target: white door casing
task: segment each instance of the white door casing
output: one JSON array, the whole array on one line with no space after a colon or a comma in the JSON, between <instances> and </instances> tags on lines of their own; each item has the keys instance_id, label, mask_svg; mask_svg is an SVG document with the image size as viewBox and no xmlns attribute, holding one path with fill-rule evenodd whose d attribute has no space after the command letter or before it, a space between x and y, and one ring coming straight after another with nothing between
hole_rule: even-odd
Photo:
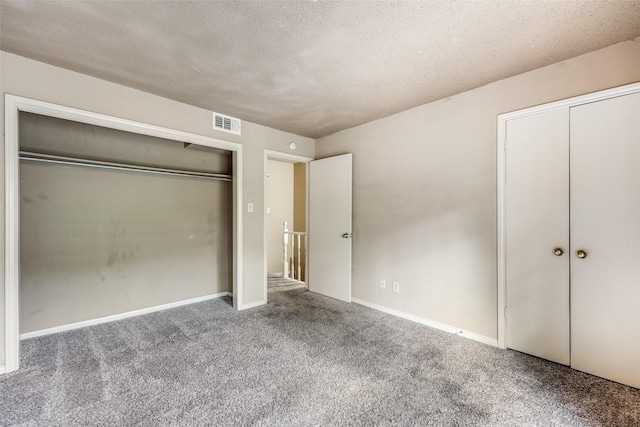
<instances>
[{"instance_id":1,"label":"white door casing","mask_svg":"<svg viewBox=\"0 0 640 427\"><path fill-rule=\"evenodd\" d=\"M344 301L351 302L352 196L352 154L345 154L310 162L309 177L309 199L308 286L311 291Z\"/></svg>"},{"instance_id":2,"label":"white door casing","mask_svg":"<svg viewBox=\"0 0 640 427\"><path fill-rule=\"evenodd\" d=\"M569 339L569 139L568 107L535 115L518 118L507 122L506 203L507 214L506 218L507 294L507 347L566 365L570 364ZM554 255L554 249L564 252L559 255Z\"/></svg>"},{"instance_id":3,"label":"white door casing","mask_svg":"<svg viewBox=\"0 0 640 427\"><path fill-rule=\"evenodd\" d=\"M571 325L572 367L599 376L640 388L640 92L571 108L571 304L572 308ZM584 250L588 257L581 259L576 256L577 250Z\"/></svg>"}]
</instances>

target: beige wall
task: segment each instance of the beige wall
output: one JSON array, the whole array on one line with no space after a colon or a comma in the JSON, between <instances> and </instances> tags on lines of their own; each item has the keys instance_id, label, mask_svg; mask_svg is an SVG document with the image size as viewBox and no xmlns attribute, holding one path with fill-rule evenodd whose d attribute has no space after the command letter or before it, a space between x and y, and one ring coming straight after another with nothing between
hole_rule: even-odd
<instances>
[{"instance_id":1,"label":"beige wall","mask_svg":"<svg viewBox=\"0 0 640 427\"><path fill-rule=\"evenodd\" d=\"M306 205L307 201L306 197L307 187L307 163L296 163L293 165L294 169L294 227L294 231L302 232L306 232Z\"/></svg>"},{"instance_id":2,"label":"beige wall","mask_svg":"<svg viewBox=\"0 0 640 427\"><path fill-rule=\"evenodd\" d=\"M294 200L294 185L293 164L285 162L273 160L268 160L267 171L267 202L266 207L270 209L270 212L266 214L267 220L267 272L273 274L283 274L283 268L282 255L283 249L283 238L282 233L284 220L288 223L288 229L293 232Z\"/></svg>"},{"instance_id":3,"label":"beige wall","mask_svg":"<svg viewBox=\"0 0 640 427\"><path fill-rule=\"evenodd\" d=\"M231 183L193 178L179 178L163 175L25 162L21 164L20 249L20 332L25 333L173 302L230 291L232 282L231 233Z\"/></svg>"},{"instance_id":4,"label":"beige wall","mask_svg":"<svg viewBox=\"0 0 640 427\"><path fill-rule=\"evenodd\" d=\"M289 142L295 142L298 147L295 154L314 158L314 140L244 121L241 136L213 130L211 112L206 110L98 79L7 53L0 52L0 93L11 94L72 107L159 126L240 143L243 145L243 203L243 260L244 304L262 301L264 296L263 260L264 256L263 227L264 149L289 152ZM4 201L4 150L0 151L0 194ZM0 343L5 341L3 318L0 322ZM246 205L249 201L255 204L254 214L247 213ZM4 349L0 347L0 365L4 365ZM4 252L4 227L0 231L0 239ZM4 278L4 253L0 265L0 273ZM0 306L4 307L4 288L0 292ZM0 105L1 117L4 117L4 100ZM4 136L4 120L0 120L2 129ZM0 218L4 224L4 209Z\"/></svg>"},{"instance_id":5,"label":"beige wall","mask_svg":"<svg viewBox=\"0 0 640 427\"><path fill-rule=\"evenodd\" d=\"M353 246L353 297L453 326L491 338L497 338L496 177L496 118L498 114L634 82L640 81L640 38L500 81L320 139L316 144L316 156L321 158L347 152L353 152L354 239ZM401 292L397 294L379 288L379 278L401 282Z\"/></svg>"}]
</instances>

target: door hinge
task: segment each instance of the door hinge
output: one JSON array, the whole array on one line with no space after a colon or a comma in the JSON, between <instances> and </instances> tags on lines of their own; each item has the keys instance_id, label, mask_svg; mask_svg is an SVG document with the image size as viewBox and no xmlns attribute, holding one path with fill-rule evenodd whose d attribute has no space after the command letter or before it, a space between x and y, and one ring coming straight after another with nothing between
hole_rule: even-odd
<instances>
[{"instance_id":1,"label":"door hinge","mask_svg":"<svg viewBox=\"0 0 640 427\"><path fill-rule=\"evenodd\" d=\"M507 151L507 140L505 140L504 143L504 151Z\"/></svg>"},{"instance_id":2,"label":"door hinge","mask_svg":"<svg viewBox=\"0 0 640 427\"><path fill-rule=\"evenodd\" d=\"M507 308L505 305L504 310L504 317L507 318Z\"/></svg>"}]
</instances>

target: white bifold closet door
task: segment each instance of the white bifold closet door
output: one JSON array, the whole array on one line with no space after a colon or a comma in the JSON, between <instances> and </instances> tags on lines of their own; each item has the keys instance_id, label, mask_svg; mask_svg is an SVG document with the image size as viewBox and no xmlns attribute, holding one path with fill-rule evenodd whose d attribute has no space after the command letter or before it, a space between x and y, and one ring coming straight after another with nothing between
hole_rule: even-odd
<instances>
[{"instance_id":1,"label":"white bifold closet door","mask_svg":"<svg viewBox=\"0 0 640 427\"><path fill-rule=\"evenodd\" d=\"M565 108L508 121L507 126L508 147L507 152L506 221L507 249L507 347L566 365L570 364L569 341L569 262L568 258L569 236L569 109ZM563 255L554 255L554 249L562 250Z\"/></svg>"},{"instance_id":2,"label":"white bifold closet door","mask_svg":"<svg viewBox=\"0 0 640 427\"><path fill-rule=\"evenodd\" d=\"M506 182L506 215L507 347L573 367L586 372L640 388L640 92L572 107L565 107L507 121Z\"/></svg>"},{"instance_id":3,"label":"white bifold closet door","mask_svg":"<svg viewBox=\"0 0 640 427\"><path fill-rule=\"evenodd\" d=\"M637 93L571 108L571 248L571 329L572 367L586 372L640 388L640 93ZM578 250L586 251L587 257L581 259L575 255Z\"/></svg>"}]
</instances>

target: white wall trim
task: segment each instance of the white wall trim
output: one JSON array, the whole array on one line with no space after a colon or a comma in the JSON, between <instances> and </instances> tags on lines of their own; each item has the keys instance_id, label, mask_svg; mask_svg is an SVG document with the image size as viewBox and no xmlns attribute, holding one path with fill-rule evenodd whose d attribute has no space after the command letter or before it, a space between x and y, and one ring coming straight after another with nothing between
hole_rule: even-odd
<instances>
[{"instance_id":1,"label":"white wall trim","mask_svg":"<svg viewBox=\"0 0 640 427\"><path fill-rule=\"evenodd\" d=\"M12 372L19 368L19 181L19 162L18 158L19 144L19 112L26 112L105 127L124 131L211 147L231 151L233 166L232 175L233 201L233 278L234 308L242 307L243 286L242 231L242 187L243 165L241 144L129 120L17 96L5 94L5 219L5 241L4 245L5 257L5 301L4 314L5 330L4 343L6 372Z\"/></svg>"},{"instance_id":2,"label":"white wall trim","mask_svg":"<svg viewBox=\"0 0 640 427\"><path fill-rule=\"evenodd\" d=\"M263 276L264 280L263 291L263 296L264 302L258 305L266 304L268 299L268 282L267 277L268 271L268 264L267 253L268 249L267 238L267 215L266 211L267 193L267 183L266 172L268 168L268 160L279 160L294 163L308 163L314 160L313 158L288 153L265 149L264 152L263 179L263 224ZM308 248L308 237L309 192L309 167L307 167L306 192L306 226L307 238L306 242ZM305 251L305 265L308 266L308 251Z\"/></svg>"},{"instance_id":3,"label":"white wall trim","mask_svg":"<svg viewBox=\"0 0 640 427\"><path fill-rule=\"evenodd\" d=\"M497 126L497 139L498 143L497 152L497 271L498 300L497 305L497 327L498 347L506 349L506 319L505 315L506 305L506 225L505 218L506 196L506 153L505 149L506 143L506 126L507 120L505 115L499 115Z\"/></svg>"},{"instance_id":4,"label":"white wall trim","mask_svg":"<svg viewBox=\"0 0 640 427\"><path fill-rule=\"evenodd\" d=\"M22 340L62 332L86 327L115 321L178 307L186 305L223 297L228 296L229 292L220 292L222 293L213 294L159 305L103 317L73 323L20 334L20 340Z\"/></svg>"},{"instance_id":5,"label":"white wall trim","mask_svg":"<svg viewBox=\"0 0 640 427\"><path fill-rule=\"evenodd\" d=\"M232 172L233 178L232 197L233 201L232 216L234 224L232 230L233 258L233 264L232 268L233 274L232 288L233 300L233 307L238 311L242 305L243 297L243 216L244 213L243 208L243 154L241 145L238 150L232 152Z\"/></svg>"},{"instance_id":6,"label":"white wall trim","mask_svg":"<svg viewBox=\"0 0 640 427\"><path fill-rule=\"evenodd\" d=\"M5 374L6 372L5 366L4 365L0 365L0 375Z\"/></svg>"},{"instance_id":7,"label":"white wall trim","mask_svg":"<svg viewBox=\"0 0 640 427\"><path fill-rule=\"evenodd\" d=\"M286 161L293 163L307 163L314 160L314 158L283 152L274 151L274 150L265 149L264 151L265 157L277 160L281 160Z\"/></svg>"},{"instance_id":8,"label":"white wall trim","mask_svg":"<svg viewBox=\"0 0 640 427\"><path fill-rule=\"evenodd\" d=\"M460 329L450 325L407 313L399 310L393 309L373 303L362 300L356 298L352 298L352 302L361 305L389 314L408 320L427 326L457 335L469 339L493 346L497 346L498 344L497 340L493 338L485 336L472 332Z\"/></svg>"},{"instance_id":9,"label":"white wall trim","mask_svg":"<svg viewBox=\"0 0 640 427\"><path fill-rule=\"evenodd\" d=\"M19 228L19 175L18 164L19 160L18 127L18 100L6 94L5 99L5 204L5 241L4 245L5 259L4 295L5 301L4 332L5 368L6 372L11 372L19 369Z\"/></svg>"},{"instance_id":10,"label":"white wall trim","mask_svg":"<svg viewBox=\"0 0 640 427\"><path fill-rule=\"evenodd\" d=\"M265 298L264 300L246 304L242 305L240 309L239 307L239 310L245 310L261 306L267 304L267 300Z\"/></svg>"},{"instance_id":11,"label":"white wall trim","mask_svg":"<svg viewBox=\"0 0 640 427\"><path fill-rule=\"evenodd\" d=\"M506 330L507 326L505 314L507 297L506 280L506 159L505 146L507 146L506 135L507 121L562 108L570 108L580 105L640 92L640 83L631 84L592 93L545 104L508 113L498 115L497 120L497 211L498 276L498 303L497 307L498 345L501 349L507 348L506 337Z\"/></svg>"}]
</instances>

